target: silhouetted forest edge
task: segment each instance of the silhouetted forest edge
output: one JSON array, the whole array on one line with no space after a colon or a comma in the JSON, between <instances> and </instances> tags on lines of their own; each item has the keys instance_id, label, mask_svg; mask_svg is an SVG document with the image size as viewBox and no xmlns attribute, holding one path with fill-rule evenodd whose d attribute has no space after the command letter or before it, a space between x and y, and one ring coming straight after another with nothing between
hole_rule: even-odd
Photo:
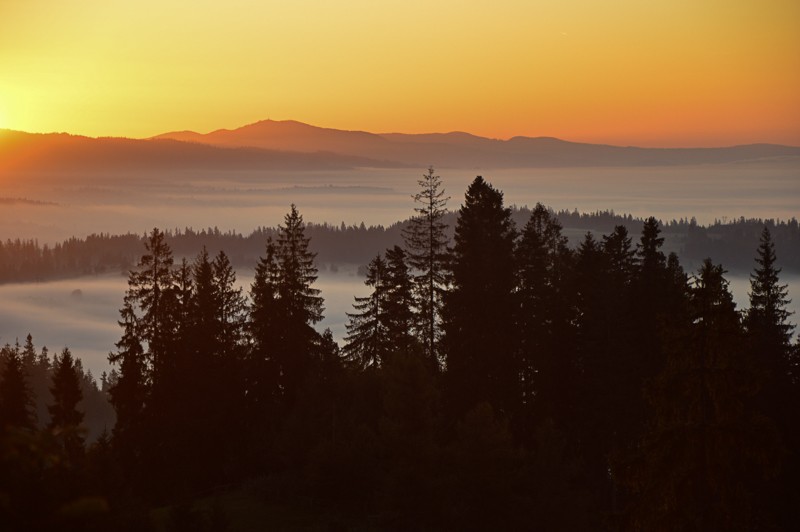
<instances>
[{"instance_id":1,"label":"silhouetted forest edge","mask_svg":"<svg viewBox=\"0 0 800 532\"><path fill-rule=\"evenodd\" d=\"M72 239L51 249L29 241L3 244L4 257L28 254L11 272L50 264L50 275L126 269L128 281L119 314L120 338L108 358L114 369L96 381L66 347L53 357L30 338L0 350L0 526L10 530L532 530L789 530L800 520L800 340L793 339L787 284L781 283L780 250L797 248L797 221L739 220L703 228L690 219L667 223L606 213L555 213L540 204L529 210L504 207L503 194L480 176L469 185L458 213L449 213L440 178L431 169L420 180L412 219L389 227L307 225L293 204L282 225L246 236L210 229ZM314 326L323 319L324 299L315 285L319 261L341 262L362 262L369 295L354 298L343 346ZM704 255L742 247L751 237L749 306L737 309L722 265L707 257L688 275L666 238L670 230L685 237L682 249ZM253 283L243 290L236 282L236 264L256 268ZM98 430L97 413L111 404L117 421Z\"/></svg>"},{"instance_id":2,"label":"silhouetted forest edge","mask_svg":"<svg viewBox=\"0 0 800 532\"><path fill-rule=\"evenodd\" d=\"M126 273L136 262L147 235L114 235L100 233L81 238L71 238L52 246L39 244L35 239L8 239L0 242L0 283L43 281L114 272ZM661 222L665 250L677 252L684 268L695 269L707 256L733 273L748 273L752 266L752 250L756 248L761 231L765 225L770 228L783 273L800 273L800 228L797 220L748 219L742 218L716 222L706 226L698 224L691 218ZM409 224L407 220L387 226L339 225L308 223L305 228L320 265L365 264L383 250L402 243L402 230ZM266 238L277 234L277 228L260 228L247 235L212 227L204 229L174 229L166 231L167 241L177 257L193 257L203 245L213 253L224 250L236 268L251 268L261 253ZM597 236L611 232L616 225L624 225L631 234L639 234L645 219L608 211L581 213L574 211L558 211L555 215L574 249L588 230ZM530 214L530 208L512 208L512 219L521 227ZM451 237L457 213L451 211L444 217Z\"/></svg>"}]
</instances>

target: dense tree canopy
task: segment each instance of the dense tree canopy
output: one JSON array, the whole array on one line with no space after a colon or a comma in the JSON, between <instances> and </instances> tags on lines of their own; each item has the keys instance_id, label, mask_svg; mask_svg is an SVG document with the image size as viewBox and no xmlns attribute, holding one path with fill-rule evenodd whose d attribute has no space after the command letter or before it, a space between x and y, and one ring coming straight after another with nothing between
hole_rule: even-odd
<instances>
[{"instance_id":1,"label":"dense tree canopy","mask_svg":"<svg viewBox=\"0 0 800 532\"><path fill-rule=\"evenodd\" d=\"M174 254L166 234L154 228L129 276L119 315L120 337L99 391L67 348L51 361L45 349L37 354L30 335L23 346L5 346L0 357L0 523L21 530L263 529L514 530L715 530L790 529L798 521L800 460L798 343L792 344L788 294L768 228L764 229L756 255L748 310L737 311L721 266L708 259L689 282L675 253L664 255L663 225L653 218L643 220L636 246L629 226L612 216L601 217L606 234L589 234L571 248L558 215L539 203L524 216L504 205L503 193L479 176L470 184L458 213L447 216L441 180L430 169L420 182L415 219L406 235L406 249L392 245L366 265L366 296L356 298L341 349L330 330L318 330L324 309L309 228L293 204L278 231L261 233L254 280L247 293L236 283L235 257L196 238L197 247ZM112 430L84 438L92 401L99 395L109 397L118 418ZM455 224L453 250L447 250L446 216ZM218 233L204 233L213 244Z\"/></svg>"}]
</instances>

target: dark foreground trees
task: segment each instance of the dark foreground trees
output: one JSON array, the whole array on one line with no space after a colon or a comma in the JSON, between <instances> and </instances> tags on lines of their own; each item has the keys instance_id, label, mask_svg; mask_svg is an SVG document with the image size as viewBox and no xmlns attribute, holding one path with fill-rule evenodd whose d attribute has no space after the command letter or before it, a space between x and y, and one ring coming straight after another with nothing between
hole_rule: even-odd
<instances>
[{"instance_id":1,"label":"dark foreground trees","mask_svg":"<svg viewBox=\"0 0 800 532\"><path fill-rule=\"evenodd\" d=\"M132 275L120 315L121 338L111 359L118 371L110 391L119 418L116 427L85 451L70 457L60 433L79 419L71 358L65 350L54 366L52 430L40 433L22 428L23 440L0 440L0 515L31 526L44 521L18 519L34 510L12 511L6 501L30 503L43 493L98 495L105 528L226 529L270 528L427 530L780 529L797 522L795 410L797 392L796 345L790 344L787 299L767 233L759 247L748 312L737 313L721 267L707 261L689 284L675 255L664 256L659 222L648 218L638 239L620 225L601 238L588 234L576 249L570 249L553 212L538 204L519 233L498 189L479 177L468 188L458 216L442 311L443 338L417 326L413 258L398 246L371 260L367 272L368 295L356 299L343 349L328 331L316 331L323 307L311 243L297 209L292 207L274 241L268 239L247 297L238 285L227 255L201 252L192 260L174 261L158 230L151 232L145 253ZM13 360L37 358L29 347L4 349L0 405L26 405L25 377ZM70 498L50 496L41 514L52 518ZM68 468L45 474L51 455ZM442 365L432 364L430 339L443 356ZM14 407L18 415L14 423L25 426L25 408Z\"/></svg>"}]
</instances>

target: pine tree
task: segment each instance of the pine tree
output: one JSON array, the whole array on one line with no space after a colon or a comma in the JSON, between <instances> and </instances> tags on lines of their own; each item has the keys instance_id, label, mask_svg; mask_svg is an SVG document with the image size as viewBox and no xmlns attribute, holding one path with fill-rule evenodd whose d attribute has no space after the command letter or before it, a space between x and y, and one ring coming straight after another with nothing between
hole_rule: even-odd
<instances>
[{"instance_id":1,"label":"pine tree","mask_svg":"<svg viewBox=\"0 0 800 532\"><path fill-rule=\"evenodd\" d=\"M402 232L408 252L408 261L414 272L415 297L418 322L417 326L418 336L424 346L426 357L436 371L441 367L441 355L438 343L441 335L440 326L443 295L447 286L448 240L446 233L447 226L443 221L449 197L445 197L445 191L441 187L441 178L434 174L434 167L429 167L428 172L417 182L421 190L414 196L414 201L421 206L415 208L416 216L411 219L410 225Z\"/></svg>"},{"instance_id":2,"label":"pine tree","mask_svg":"<svg viewBox=\"0 0 800 532\"><path fill-rule=\"evenodd\" d=\"M78 370L69 348L64 348L60 356L54 357L52 384L50 390L53 397L53 402L48 408L51 418L49 428L64 427L78 427L83 421L84 413L78 410L78 405L83 398Z\"/></svg>"},{"instance_id":3,"label":"pine tree","mask_svg":"<svg viewBox=\"0 0 800 532\"><path fill-rule=\"evenodd\" d=\"M523 230L516 253L519 311L516 321L520 334L520 359L522 379L522 395L526 428L533 429L533 417L538 414L539 421L548 418L565 422L574 417L574 398L578 372L573 345L574 331L570 330L574 313L570 282L573 259L559 221L541 204L537 204Z\"/></svg>"},{"instance_id":4,"label":"pine tree","mask_svg":"<svg viewBox=\"0 0 800 532\"><path fill-rule=\"evenodd\" d=\"M788 375L788 355L793 326L787 321L791 313L787 309L789 302L787 285L778 283L781 269L776 267L776 254L769 229L765 226L762 232L756 259L757 266L750 277L750 307L746 314L746 323L749 333L756 341L759 349L767 351L764 356L769 357L770 371L777 372L774 378L783 379Z\"/></svg>"},{"instance_id":5,"label":"pine tree","mask_svg":"<svg viewBox=\"0 0 800 532\"><path fill-rule=\"evenodd\" d=\"M68 456L74 461L84 454L84 438L81 432L81 427L84 417L84 413L78 409L78 404L84 399L80 381L81 375L80 367L73 358L68 348L64 348L60 356L54 358L51 392L54 401L48 408L50 415L49 429L60 431L59 437L63 444Z\"/></svg>"},{"instance_id":6,"label":"pine tree","mask_svg":"<svg viewBox=\"0 0 800 532\"><path fill-rule=\"evenodd\" d=\"M2 348L3 370L0 376L0 431L12 427L24 429L33 429L34 423L32 412L33 402L30 389L24 367L19 345L12 347L7 345Z\"/></svg>"},{"instance_id":7,"label":"pine tree","mask_svg":"<svg viewBox=\"0 0 800 532\"><path fill-rule=\"evenodd\" d=\"M241 288L236 286L236 274L227 256L224 251L220 251L215 258L212 266L214 283L216 294L216 320L218 324L217 339L219 347L218 356L230 360L239 360L241 353L246 315L246 302Z\"/></svg>"},{"instance_id":8,"label":"pine tree","mask_svg":"<svg viewBox=\"0 0 800 532\"><path fill-rule=\"evenodd\" d=\"M503 194L478 176L469 187L456 226L452 265L452 290L446 295L444 313L447 394L451 413L459 417L481 401L487 401L496 409L510 415L518 409L519 393L518 378L519 370L515 355L514 302L515 276L513 255L515 232L509 209L503 207Z\"/></svg>"},{"instance_id":9,"label":"pine tree","mask_svg":"<svg viewBox=\"0 0 800 532\"><path fill-rule=\"evenodd\" d=\"M387 280L387 267L383 258L379 254L368 264L365 285L372 288L372 293L368 296L355 298L354 308L356 312L352 313L347 313L348 321L346 325L347 333L345 340L345 352L348 358L359 367L380 366L393 346L390 343L387 314L388 285Z\"/></svg>"},{"instance_id":10,"label":"pine tree","mask_svg":"<svg viewBox=\"0 0 800 532\"><path fill-rule=\"evenodd\" d=\"M777 519L788 529L798 518L800 495L795 480L800 467L800 454L797 449L800 444L800 388L793 380L794 346L790 345L793 326L788 321L790 313L787 309L789 302L787 285L779 283L781 269L776 267L776 254L769 229L765 226L762 232L756 258L756 267L750 278L750 307L745 314L745 323L750 355L762 372L763 382L756 399L761 412L775 422L780 432L784 447L789 451L788 465L770 489L765 491L765 497L769 502Z\"/></svg>"},{"instance_id":11,"label":"pine tree","mask_svg":"<svg viewBox=\"0 0 800 532\"><path fill-rule=\"evenodd\" d=\"M627 515L629 527L639 530L752 530L759 522L756 495L765 479L775 474L780 460L780 446L775 427L754 409L753 396L758 388L758 373L745 353L741 323L721 268L706 258L691 289L690 313L682 325L673 329L667 348L667 364L653 386L651 401L654 417L636 458L615 471L632 490L634 496Z\"/></svg>"},{"instance_id":12,"label":"pine tree","mask_svg":"<svg viewBox=\"0 0 800 532\"><path fill-rule=\"evenodd\" d=\"M279 370L276 352L280 336L279 326L280 312L280 304L278 296L280 273L277 258L277 247L270 237L267 242L265 256L259 258L255 271L255 277L250 289L250 306L246 329L250 344L247 363L246 382L248 401L257 417L264 419L269 408L277 403L279 384Z\"/></svg>"},{"instance_id":13,"label":"pine tree","mask_svg":"<svg viewBox=\"0 0 800 532\"><path fill-rule=\"evenodd\" d=\"M608 265L609 271L614 279L616 286L625 286L629 285L632 278L635 267L635 251L631 246L632 241L625 226L617 225L611 234L603 236L603 248L608 258Z\"/></svg>"},{"instance_id":14,"label":"pine tree","mask_svg":"<svg viewBox=\"0 0 800 532\"><path fill-rule=\"evenodd\" d=\"M408 352L415 348L415 340L412 334L413 322L413 281L407 261L408 257L407 253L398 246L386 250L386 273L387 295L386 299L387 319L387 325L389 340L396 350Z\"/></svg>"},{"instance_id":15,"label":"pine tree","mask_svg":"<svg viewBox=\"0 0 800 532\"><path fill-rule=\"evenodd\" d=\"M116 345L116 352L109 353L108 359L111 364L120 366L116 379L111 379L110 400L116 412L116 421L112 434L115 447L119 452L125 467L134 468L140 464L141 448L146 437L144 413L149 402L150 388L145 353L137 334L136 317L130 301L126 300L120 312L121 318L118 323L123 329L123 335ZM112 375L117 371L113 369Z\"/></svg>"},{"instance_id":16,"label":"pine tree","mask_svg":"<svg viewBox=\"0 0 800 532\"><path fill-rule=\"evenodd\" d=\"M273 356L280 379L281 394L289 404L293 402L311 366L313 347L318 335L312 326L323 318L323 300L319 295L320 291L312 287L317 278L317 269L314 263L315 254L309 250L309 238L305 236L305 227L302 217L293 203L289 213L285 216L284 225L279 227L277 254L278 279L277 288L278 311L275 315L276 330L278 334L275 340Z\"/></svg>"},{"instance_id":17,"label":"pine tree","mask_svg":"<svg viewBox=\"0 0 800 532\"><path fill-rule=\"evenodd\" d=\"M174 288L173 259L171 250L165 241L165 234L154 227L145 245L147 253L142 256L135 271L130 272L125 300L134 311L136 334L146 345L147 366L151 373L150 380L157 388L159 377L165 372L165 367L171 365L170 354L174 343L177 324L176 316L177 298Z\"/></svg>"}]
</instances>

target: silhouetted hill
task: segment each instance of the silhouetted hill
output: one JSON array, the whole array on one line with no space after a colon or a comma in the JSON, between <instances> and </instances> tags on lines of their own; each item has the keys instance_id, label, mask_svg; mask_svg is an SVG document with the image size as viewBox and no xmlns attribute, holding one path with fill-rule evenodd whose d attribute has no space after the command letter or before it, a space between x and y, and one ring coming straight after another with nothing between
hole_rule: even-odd
<instances>
[{"instance_id":1,"label":"silhouetted hill","mask_svg":"<svg viewBox=\"0 0 800 532\"><path fill-rule=\"evenodd\" d=\"M718 148L642 148L576 143L548 137L516 137L506 140L491 139L460 132L425 134L376 134L360 131L346 131L312 126L298 122L266 120L232 130L222 129L206 134L183 131L163 134L151 139L93 138L62 133L34 134L0 129L0 172L22 171L51 172L71 171L90 172L174 170L327 170L363 167L396 168L429 166L463 168L605 167L719 164L778 158L800 159L800 147L759 144Z\"/></svg>"},{"instance_id":2,"label":"silhouetted hill","mask_svg":"<svg viewBox=\"0 0 800 532\"><path fill-rule=\"evenodd\" d=\"M0 129L0 171L50 171L169 170L181 169L228 170L252 170L265 169L300 170L345 169L359 167L398 167L399 163L387 163L361 157L318 151L313 153L262 149L253 147L221 147L198 143L176 141L168 139L144 140L121 138L92 138L61 133L45 134L34 134Z\"/></svg>"},{"instance_id":3,"label":"silhouetted hill","mask_svg":"<svg viewBox=\"0 0 800 532\"><path fill-rule=\"evenodd\" d=\"M202 134L186 131L162 134L154 138L179 140L228 147L249 147L308 152L323 150L354 156L389 161L399 161L409 165L424 166L432 164L438 167L484 167L493 168L536 167L614 166L639 166L728 163L776 157L800 157L800 147L758 144L717 148L650 148L624 147L570 142L550 137L516 137L506 140L490 139L462 132L419 134L388 133L382 134L321 128L298 122L266 120L232 130L222 129L206 134Z\"/></svg>"}]
</instances>

